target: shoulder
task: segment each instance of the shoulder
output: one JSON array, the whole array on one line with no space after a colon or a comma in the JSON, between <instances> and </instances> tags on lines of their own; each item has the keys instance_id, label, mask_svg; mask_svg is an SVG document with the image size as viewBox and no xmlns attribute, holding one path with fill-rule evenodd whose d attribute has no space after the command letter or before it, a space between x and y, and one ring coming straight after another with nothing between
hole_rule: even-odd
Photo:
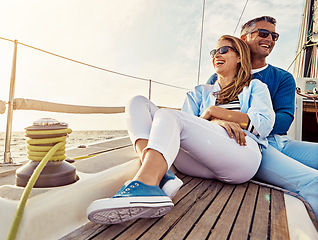
<instances>
[{"instance_id":1,"label":"shoulder","mask_svg":"<svg viewBox=\"0 0 318 240\"><path fill-rule=\"evenodd\" d=\"M264 83L258 79L252 79L249 85L243 88L243 95L257 95L262 94L260 95L266 94L266 96L269 92L267 84Z\"/></svg>"},{"instance_id":2,"label":"shoulder","mask_svg":"<svg viewBox=\"0 0 318 240\"><path fill-rule=\"evenodd\" d=\"M195 87L195 91L197 92L201 92L202 93L214 91L215 87L215 84L212 85L208 84L200 84L202 85L198 85Z\"/></svg>"},{"instance_id":3,"label":"shoulder","mask_svg":"<svg viewBox=\"0 0 318 240\"><path fill-rule=\"evenodd\" d=\"M289 79L294 81L294 79L293 75L289 72L281 68L268 64L268 70L274 73L275 75L279 75L284 78Z\"/></svg>"},{"instance_id":4,"label":"shoulder","mask_svg":"<svg viewBox=\"0 0 318 240\"><path fill-rule=\"evenodd\" d=\"M252 89L265 88L267 89L267 84L264 83L258 79L252 79L248 87Z\"/></svg>"},{"instance_id":5,"label":"shoulder","mask_svg":"<svg viewBox=\"0 0 318 240\"><path fill-rule=\"evenodd\" d=\"M215 72L207 81L206 83L209 84L214 84L216 82L217 78L217 74Z\"/></svg>"}]
</instances>

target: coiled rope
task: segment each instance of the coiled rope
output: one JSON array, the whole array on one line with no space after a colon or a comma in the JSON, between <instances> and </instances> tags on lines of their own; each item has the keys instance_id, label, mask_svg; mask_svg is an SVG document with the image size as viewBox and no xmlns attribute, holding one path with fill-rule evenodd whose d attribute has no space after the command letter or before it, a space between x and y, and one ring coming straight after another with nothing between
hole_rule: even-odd
<instances>
[{"instance_id":1,"label":"coiled rope","mask_svg":"<svg viewBox=\"0 0 318 240\"><path fill-rule=\"evenodd\" d=\"M41 161L43 158L52 147L54 145L57 143L62 143L61 146L50 159L50 161L61 161L66 159L65 152L66 139L66 135L71 133L72 131L69 127L64 129L48 130L26 130L26 136L31 137L27 141L27 147L28 159L35 161Z\"/></svg>"}]
</instances>

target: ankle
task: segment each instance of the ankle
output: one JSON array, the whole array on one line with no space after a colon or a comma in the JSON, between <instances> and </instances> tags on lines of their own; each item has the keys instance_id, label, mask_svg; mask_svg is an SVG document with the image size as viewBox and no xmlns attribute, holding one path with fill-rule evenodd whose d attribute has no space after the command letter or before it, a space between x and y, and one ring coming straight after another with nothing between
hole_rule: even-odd
<instances>
[{"instance_id":1,"label":"ankle","mask_svg":"<svg viewBox=\"0 0 318 240\"><path fill-rule=\"evenodd\" d=\"M149 176L144 174L142 175L136 175L133 179L133 181L139 181L145 184L150 185L158 185L159 187L160 180L158 180L158 178L153 177L155 176Z\"/></svg>"}]
</instances>

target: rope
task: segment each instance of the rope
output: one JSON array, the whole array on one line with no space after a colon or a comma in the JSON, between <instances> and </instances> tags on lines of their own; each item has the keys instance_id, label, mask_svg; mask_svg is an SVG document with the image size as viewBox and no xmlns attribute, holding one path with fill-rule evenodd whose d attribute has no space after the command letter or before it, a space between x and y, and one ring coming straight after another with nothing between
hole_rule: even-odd
<instances>
[{"instance_id":1,"label":"rope","mask_svg":"<svg viewBox=\"0 0 318 240\"><path fill-rule=\"evenodd\" d=\"M70 61L87 66L93 68L119 75L139 80L146 81L151 81L151 79L141 78L143 77L138 77L131 75L126 74L110 70L100 67L86 63L76 60L53 53L39 48L35 47L19 42L17 42L17 43L26 47L32 48L32 49L46 53L63 59ZM188 89L173 85L167 84L160 82L156 81L152 81L158 84L159 84L171 87L188 90ZM15 42L15 41L1 37L0 38L0 39L8 41Z\"/></svg>"},{"instance_id":2,"label":"rope","mask_svg":"<svg viewBox=\"0 0 318 240\"><path fill-rule=\"evenodd\" d=\"M235 34L235 33L238 27L240 21L242 17L248 2L248 0L247 0L244 7L242 11L239 19L236 26L234 31L233 34L234 36Z\"/></svg>"},{"instance_id":3,"label":"rope","mask_svg":"<svg viewBox=\"0 0 318 240\"><path fill-rule=\"evenodd\" d=\"M52 147L47 153L46 155L39 164L34 171L29 180L23 193L16 212L15 216L8 235L7 240L14 240L16 237L22 218L24 210L26 203L31 191L37 180L39 176L46 164L60 147L63 147L63 143L61 142Z\"/></svg>"},{"instance_id":4,"label":"rope","mask_svg":"<svg viewBox=\"0 0 318 240\"><path fill-rule=\"evenodd\" d=\"M310 95L305 93L301 93L301 91L297 89L296 92L297 94L303 97L309 98L313 100L314 102L315 111L316 121L318 125L318 114L317 105L315 97L314 97Z\"/></svg>"},{"instance_id":5,"label":"rope","mask_svg":"<svg viewBox=\"0 0 318 240\"><path fill-rule=\"evenodd\" d=\"M155 83L167 86L172 87L173 87L186 90L191 90L187 88L179 87L172 85L160 82L152 80L153 83Z\"/></svg>"},{"instance_id":6,"label":"rope","mask_svg":"<svg viewBox=\"0 0 318 240\"><path fill-rule=\"evenodd\" d=\"M297 53L294 59L290 65L287 69L287 72L290 68L295 62L303 50L305 50L307 47L316 46L318 45L317 43L313 44L304 45L301 50Z\"/></svg>"},{"instance_id":7,"label":"rope","mask_svg":"<svg viewBox=\"0 0 318 240\"><path fill-rule=\"evenodd\" d=\"M27 145L28 152L27 150L29 160L37 161L41 161L51 147L57 143L61 143L61 149L58 149L50 159L50 161L61 161L66 159L65 153L65 149L67 134L69 134L73 131L69 128L64 129L44 130L26 130L26 136L30 138L26 140L28 147Z\"/></svg>"},{"instance_id":8,"label":"rope","mask_svg":"<svg viewBox=\"0 0 318 240\"><path fill-rule=\"evenodd\" d=\"M26 203L31 191L35 184L39 176L46 165L48 161L61 161L66 158L65 154L66 136L73 131L67 127L63 129L41 130L26 130L26 136L30 138L27 140L28 146L28 158L31 160L38 161L40 162L35 169L28 182L25 188L21 198L10 230L8 236L7 240L11 240L15 239L21 222L24 210Z\"/></svg>"}]
</instances>

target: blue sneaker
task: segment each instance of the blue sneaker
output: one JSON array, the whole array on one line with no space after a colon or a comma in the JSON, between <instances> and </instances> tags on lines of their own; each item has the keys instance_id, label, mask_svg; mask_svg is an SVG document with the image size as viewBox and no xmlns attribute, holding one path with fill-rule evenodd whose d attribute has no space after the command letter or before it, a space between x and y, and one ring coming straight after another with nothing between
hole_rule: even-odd
<instances>
[{"instance_id":1,"label":"blue sneaker","mask_svg":"<svg viewBox=\"0 0 318 240\"><path fill-rule=\"evenodd\" d=\"M90 221L102 224L116 224L138 218L153 218L162 216L169 212L173 207L174 205L169 197L157 186L147 185L139 181L127 181L124 185L116 194L116 195L111 198L97 200L91 203L87 210L87 216Z\"/></svg>"},{"instance_id":2,"label":"blue sneaker","mask_svg":"<svg viewBox=\"0 0 318 240\"><path fill-rule=\"evenodd\" d=\"M183 184L182 180L175 176L169 169L162 179L159 185L159 186L166 195L170 197L171 200L176 194L180 188Z\"/></svg>"}]
</instances>

